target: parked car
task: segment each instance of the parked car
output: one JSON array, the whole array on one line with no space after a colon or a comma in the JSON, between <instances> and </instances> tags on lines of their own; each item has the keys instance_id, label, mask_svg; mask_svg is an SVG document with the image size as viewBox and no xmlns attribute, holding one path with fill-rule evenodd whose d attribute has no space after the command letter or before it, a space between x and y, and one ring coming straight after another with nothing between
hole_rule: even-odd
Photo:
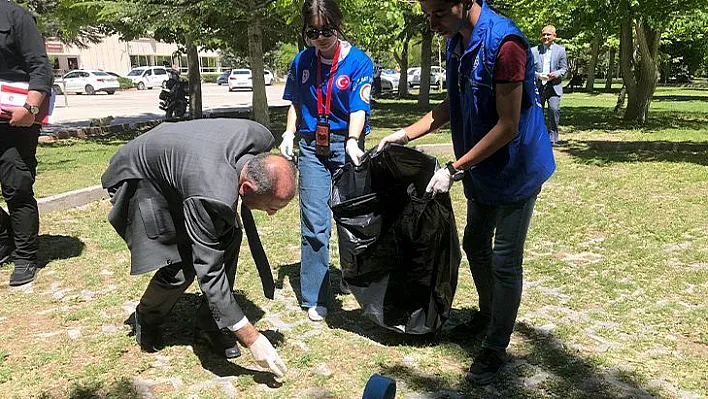
<instances>
[{"instance_id":1,"label":"parked car","mask_svg":"<svg viewBox=\"0 0 708 399\"><path fill-rule=\"evenodd\" d=\"M119 82L117 78L103 71L85 70L73 70L64 75L60 78L55 80L53 86L53 92L56 94L62 94L65 92L73 92L78 94L85 93L91 95L96 94L96 92L103 91L110 95L114 94L116 90L118 90L120 86Z\"/></svg>"},{"instance_id":2,"label":"parked car","mask_svg":"<svg viewBox=\"0 0 708 399\"><path fill-rule=\"evenodd\" d=\"M272 84L275 79L274 75L270 70L266 69L265 68L264 73L265 85L268 86L272 85Z\"/></svg>"},{"instance_id":3,"label":"parked car","mask_svg":"<svg viewBox=\"0 0 708 399\"><path fill-rule=\"evenodd\" d=\"M252 74L250 69L232 69L228 81L229 91L241 88L252 89L253 87L252 78ZM273 73L266 69L264 72L265 85L270 85L273 83L274 77Z\"/></svg>"},{"instance_id":4,"label":"parked car","mask_svg":"<svg viewBox=\"0 0 708 399\"><path fill-rule=\"evenodd\" d=\"M439 66L431 66L430 77L430 86L436 86L440 89L442 89L445 83L446 72L445 69ZM410 88L420 86L420 77L421 67L412 67L414 68L409 68L407 72L408 76L408 84Z\"/></svg>"},{"instance_id":5,"label":"parked car","mask_svg":"<svg viewBox=\"0 0 708 399\"><path fill-rule=\"evenodd\" d=\"M230 75L231 71L231 69L226 69L228 70L224 70L217 78L216 81L217 85L227 84L228 83L228 79Z\"/></svg>"},{"instance_id":6,"label":"parked car","mask_svg":"<svg viewBox=\"0 0 708 399\"><path fill-rule=\"evenodd\" d=\"M395 71L396 70L390 69L383 69L381 73L381 88L382 92L390 91L397 92L400 78L400 74Z\"/></svg>"},{"instance_id":7,"label":"parked car","mask_svg":"<svg viewBox=\"0 0 708 399\"><path fill-rule=\"evenodd\" d=\"M165 67L153 66L148 66L144 67L140 67L134 68L125 76L132 80L135 87L139 90L150 89L154 87L163 87L169 78L169 75Z\"/></svg>"}]
</instances>

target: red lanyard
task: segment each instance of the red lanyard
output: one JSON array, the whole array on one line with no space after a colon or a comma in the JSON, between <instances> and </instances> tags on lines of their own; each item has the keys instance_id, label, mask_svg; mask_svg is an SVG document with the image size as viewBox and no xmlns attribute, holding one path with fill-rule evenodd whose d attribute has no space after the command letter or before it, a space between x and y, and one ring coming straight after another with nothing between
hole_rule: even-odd
<instances>
[{"instance_id":1,"label":"red lanyard","mask_svg":"<svg viewBox=\"0 0 708 399\"><path fill-rule=\"evenodd\" d=\"M317 95L318 115L321 117L328 118L330 111L331 94L334 77L336 73L338 61L340 53L340 42L338 42L330 70L327 87L327 91L326 104L323 109L321 67L321 55L318 51L317 64Z\"/></svg>"}]
</instances>

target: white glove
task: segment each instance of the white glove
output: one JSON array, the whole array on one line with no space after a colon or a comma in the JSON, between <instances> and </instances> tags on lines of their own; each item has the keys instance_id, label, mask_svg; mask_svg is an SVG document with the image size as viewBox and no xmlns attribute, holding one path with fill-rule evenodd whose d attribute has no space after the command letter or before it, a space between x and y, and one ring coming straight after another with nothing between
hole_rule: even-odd
<instances>
[{"instance_id":1,"label":"white glove","mask_svg":"<svg viewBox=\"0 0 708 399\"><path fill-rule=\"evenodd\" d=\"M377 151L381 151L387 144L394 143L405 145L409 142L409 138L406 133L405 129L401 129L383 138L378 145Z\"/></svg>"},{"instance_id":2,"label":"white glove","mask_svg":"<svg viewBox=\"0 0 708 399\"><path fill-rule=\"evenodd\" d=\"M289 160L292 160L293 155L294 139L294 133L290 131L287 131L282 134L282 142L279 148L282 155Z\"/></svg>"},{"instance_id":3,"label":"white glove","mask_svg":"<svg viewBox=\"0 0 708 399\"><path fill-rule=\"evenodd\" d=\"M442 168L435 172L435 173L428 184L425 192L432 192L433 194L449 192L452 184L454 182L450 173L447 168Z\"/></svg>"},{"instance_id":4,"label":"white glove","mask_svg":"<svg viewBox=\"0 0 708 399\"><path fill-rule=\"evenodd\" d=\"M358 143L358 139L354 138L348 138L346 145L346 151L355 166L359 166L361 163L361 159L364 154L364 152L359 148Z\"/></svg>"},{"instance_id":5,"label":"white glove","mask_svg":"<svg viewBox=\"0 0 708 399\"><path fill-rule=\"evenodd\" d=\"M272 373L278 378L283 378L287 370L287 368L275 349L269 341L264 335L259 334L259 337L248 347L252 355L256 362L260 367L268 369Z\"/></svg>"}]
</instances>

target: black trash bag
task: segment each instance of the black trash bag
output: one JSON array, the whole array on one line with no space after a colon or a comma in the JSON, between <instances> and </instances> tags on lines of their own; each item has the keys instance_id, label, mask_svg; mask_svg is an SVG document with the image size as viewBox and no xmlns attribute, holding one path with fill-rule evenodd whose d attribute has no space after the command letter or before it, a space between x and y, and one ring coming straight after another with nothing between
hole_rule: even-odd
<instances>
[{"instance_id":1,"label":"black trash bag","mask_svg":"<svg viewBox=\"0 0 708 399\"><path fill-rule=\"evenodd\" d=\"M448 318L455 292L461 255L453 211L449 194L439 194L434 197L425 193L425 189L434 172L439 166L436 159L411 148L391 144L383 152L368 154L358 168L349 163L334 174L330 204L337 226L341 267L343 276L366 316L385 328L408 334L424 334L437 331Z\"/></svg>"}]
</instances>

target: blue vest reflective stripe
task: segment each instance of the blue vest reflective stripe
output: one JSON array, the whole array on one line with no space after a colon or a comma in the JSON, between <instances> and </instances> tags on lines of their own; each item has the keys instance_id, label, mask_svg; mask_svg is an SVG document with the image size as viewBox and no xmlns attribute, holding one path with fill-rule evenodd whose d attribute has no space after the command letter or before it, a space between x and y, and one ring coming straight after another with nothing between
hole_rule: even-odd
<instances>
[{"instance_id":1,"label":"blue vest reflective stripe","mask_svg":"<svg viewBox=\"0 0 708 399\"><path fill-rule=\"evenodd\" d=\"M497 54L504 39L512 35L523 39L527 47L527 56L525 78L523 84L523 96L518 135L509 143L467 173L463 181L466 197L487 204L499 204L515 202L525 199L539 191L542 185L552 174L555 169L553 154L545 124L538 91L535 84L534 61L527 39L511 20L497 14L483 2L482 10L467 47L461 55L459 50L460 34L449 40L446 53L447 69L447 85L449 98L452 139L456 157L460 158L482 139L498 122L493 74Z\"/></svg>"}]
</instances>

